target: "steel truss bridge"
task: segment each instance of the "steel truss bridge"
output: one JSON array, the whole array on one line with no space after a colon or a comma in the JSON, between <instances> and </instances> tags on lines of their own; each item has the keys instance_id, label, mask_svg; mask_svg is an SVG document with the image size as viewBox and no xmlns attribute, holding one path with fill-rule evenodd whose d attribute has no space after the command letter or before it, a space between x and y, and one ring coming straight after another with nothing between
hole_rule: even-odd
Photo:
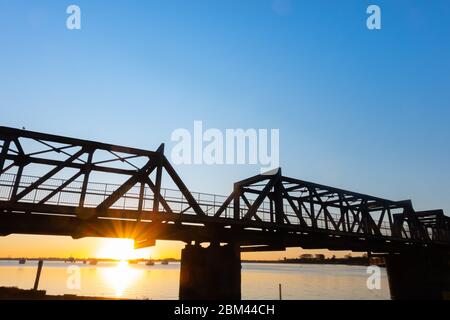
<instances>
[{"instance_id":1,"label":"steel truss bridge","mask_svg":"<svg viewBox=\"0 0 450 320\"><path fill-rule=\"evenodd\" d=\"M320 248L373 252L393 252L411 248L448 247L450 243L450 218L441 210L416 212L410 201L393 201L282 176L281 169L266 175L260 175L235 183L233 191L228 197L202 193L191 193L164 154L164 144L156 152L4 127L0 127L0 235L25 234L70 236L76 239L87 237L114 237L135 239L136 249L154 245L156 240L173 240L202 243L232 243L239 246L241 251L279 251L289 247ZM163 183L172 188L163 188Z\"/></svg>"}]
</instances>

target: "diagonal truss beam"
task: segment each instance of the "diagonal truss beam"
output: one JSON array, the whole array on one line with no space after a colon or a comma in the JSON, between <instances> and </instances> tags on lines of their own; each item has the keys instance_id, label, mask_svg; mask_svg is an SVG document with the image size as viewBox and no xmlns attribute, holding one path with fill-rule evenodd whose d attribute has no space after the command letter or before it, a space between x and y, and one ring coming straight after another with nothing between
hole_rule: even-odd
<instances>
[{"instance_id":1,"label":"diagonal truss beam","mask_svg":"<svg viewBox=\"0 0 450 320\"><path fill-rule=\"evenodd\" d=\"M12 202L16 202L23 198L38 187L40 185L59 172L63 169L64 169L67 164L71 163L85 153L85 149L81 149L73 155L56 167L40 178L22 191L20 193L13 197Z\"/></svg>"},{"instance_id":2,"label":"diagonal truss beam","mask_svg":"<svg viewBox=\"0 0 450 320\"><path fill-rule=\"evenodd\" d=\"M107 210L122 197L135 185L139 182L141 182L153 172L157 165L151 158L145 166L138 171L133 175L123 184L117 189L99 205L97 207L98 211L102 212Z\"/></svg>"},{"instance_id":3,"label":"diagonal truss beam","mask_svg":"<svg viewBox=\"0 0 450 320\"><path fill-rule=\"evenodd\" d=\"M272 176L269 181L257 198L253 203L251 207L248 211L244 216L243 219L246 220L250 220L256 215L257 211L263 202L265 198L269 195L269 193L276 183L280 181L281 177L281 173L277 173L279 174ZM267 179L267 176L264 177Z\"/></svg>"}]
</instances>

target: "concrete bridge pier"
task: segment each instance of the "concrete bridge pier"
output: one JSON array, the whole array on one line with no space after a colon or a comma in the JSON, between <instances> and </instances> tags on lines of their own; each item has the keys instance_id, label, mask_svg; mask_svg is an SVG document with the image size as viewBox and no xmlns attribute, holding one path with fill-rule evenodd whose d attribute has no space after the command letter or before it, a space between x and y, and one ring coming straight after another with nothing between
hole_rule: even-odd
<instances>
[{"instance_id":1,"label":"concrete bridge pier","mask_svg":"<svg viewBox=\"0 0 450 320\"><path fill-rule=\"evenodd\" d=\"M179 296L180 300L241 300L241 267L240 250L238 246L231 245L221 246L217 244L213 244L207 248L203 248L198 245L188 245L182 250L181 261L180 287Z\"/></svg>"},{"instance_id":2,"label":"concrete bridge pier","mask_svg":"<svg viewBox=\"0 0 450 320\"><path fill-rule=\"evenodd\" d=\"M450 257L449 252L430 249L427 250L406 252L398 254L389 254L386 258L386 264L392 300L435 300L450 299Z\"/></svg>"}]
</instances>

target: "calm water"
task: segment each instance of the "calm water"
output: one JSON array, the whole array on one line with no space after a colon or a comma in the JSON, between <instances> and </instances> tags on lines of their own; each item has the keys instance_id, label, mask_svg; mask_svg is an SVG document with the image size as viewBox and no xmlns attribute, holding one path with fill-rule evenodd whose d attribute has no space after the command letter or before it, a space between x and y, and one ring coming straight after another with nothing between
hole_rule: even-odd
<instances>
[{"instance_id":1,"label":"calm water","mask_svg":"<svg viewBox=\"0 0 450 320\"><path fill-rule=\"evenodd\" d=\"M278 299L278 284L282 284L284 299L358 299L390 299L385 269L382 270L381 290L368 290L366 284L367 278L366 267L354 266L318 265L243 264L242 277L242 294L244 299ZM125 263L100 263L95 266L76 264L80 269L68 268L72 265L57 262L45 262L39 289L45 290L52 295L73 294L87 296L116 297L136 299L178 299L178 294L180 265L176 263L164 265L147 266L143 264L135 265L129 265ZM26 289L33 287L37 263L28 261L26 265L19 265L17 261L0 262L0 286L13 286ZM73 289L73 285L77 283L76 273L80 275L80 289Z\"/></svg>"}]
</instances>

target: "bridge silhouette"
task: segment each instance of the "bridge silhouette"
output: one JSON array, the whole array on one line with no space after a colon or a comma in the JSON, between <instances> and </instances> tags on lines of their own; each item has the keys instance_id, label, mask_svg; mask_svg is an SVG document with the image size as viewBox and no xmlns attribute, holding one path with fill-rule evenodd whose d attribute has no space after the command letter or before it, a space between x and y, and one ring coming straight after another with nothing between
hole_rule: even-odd
<instances>
[{"instance_id":1,"label":"bridge silhouette","mask_svg":"<svg viewBox=\"0 0 450 320\"><path fill-rule=\"evenodd\" d=\"M164 154L164 144L155 152L4 127L0 128L0 236L20 234L71 236L75 239L88 237L125 238L134 239L136 248L154 246L157 240L174 240L186 242L186 248L182 251L180 291L180 299L241 299L240 252L281 251L292 246L309 249L348 250L386 256L391 296L396 299L417 298L441 299L450 291L449 253L450 243L450 218L441 210L415 211L411 201L393 201L283 176L281 169L234 183L233 192L228 196L190 192Z\"/></svg>"}]
</instances>

